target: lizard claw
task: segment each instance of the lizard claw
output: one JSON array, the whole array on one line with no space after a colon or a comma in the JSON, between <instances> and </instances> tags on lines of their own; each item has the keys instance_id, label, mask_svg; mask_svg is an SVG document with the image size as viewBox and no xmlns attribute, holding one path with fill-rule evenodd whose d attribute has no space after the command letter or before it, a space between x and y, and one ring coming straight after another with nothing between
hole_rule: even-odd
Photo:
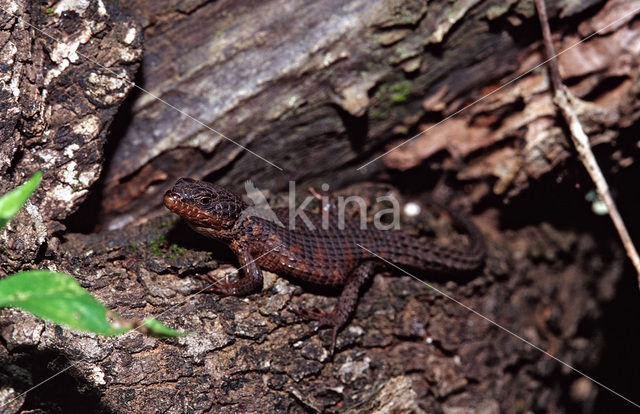
<instances>
[{"instance_id":1,"label":"lizard claw","mask_svg":"<svg viewBox=\"0 0 640 414\"><path fill-rule=\"evenodd\" d=\"M233 295L233 289L230 283L226 282L211 282L203 291L213 293L224 296L229 296Z\"/></svg>"},{"instance_id":2,"label":"lizard claw","mask_svg":"<svg viewBox=\"0 0 640 414\"><path fill-rule=\"evenodd\" d=\"M322 326L318 325L308 330L301 335L295 337L289 341L291 345L296 343L307 339L317 334ZM329 351L329 358L333 357L335 350L336 340L337 334L339 327L333 325L332 330L332 339Z\"/></svg>"},{"instance_id":3,"label":"lizard claw","mask_svg":"<svg viewBox=\"0 0 640 414\"><path fill-rule=\"evenodd\" d=\"M317 307L310 309L305 308L291 309L293 313L307 320L317 321L317 325L290 341L291 344L304 340L318 333L320 329L327 328L332 328L332 339L329 354L331 358L334 355L337 333L340 327L334 320L335 318L334 313L325 311Z\"/></svg>"},{"instance_id":4,"label":"lizard claw","mask_svg":"<svg viewBox=\"0 0 640 414\"><path fill-rule=\"evenodd\" d=\"M238 272L234 271L221 276L208 274L202 276L202 279L208 284L202 291L212 292L224 296L244 296L259 291L262 287L262 275L260 274L255 277L246 276L233 281L229 281L228 277Z\"/></svg>"},{"instance_id":5,"label":"lizard claw","mask_svg":"<svg viewBox=\"0 0 640 414\"><path fill-rule=\"evenodd\" d=\"M203 291L213 293L220 295L225 296L233 296L234 294L235 288L234 284L224 280L220 280L210 275L205 275L201 278L207 283L207 287Z\"/></svg>"},{"instance_id":6,"label":"lizard claw","mask_svg":"<svg viewBox=\"0 0 640 414\"><path fill-rule=\"evenodd\" d=\"M328 321L331 319L331 314L317 307L311 309L305 308L296 309L292 309L292 312L301 317L307 320L312 320L320 322L320 326L326 326Z\"/></svg>"}]
</instances>

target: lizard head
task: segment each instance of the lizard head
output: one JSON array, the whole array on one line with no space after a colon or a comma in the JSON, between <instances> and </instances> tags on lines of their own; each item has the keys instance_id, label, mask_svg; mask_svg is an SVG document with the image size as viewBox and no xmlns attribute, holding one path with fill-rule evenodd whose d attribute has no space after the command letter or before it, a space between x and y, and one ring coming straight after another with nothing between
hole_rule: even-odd
<instances>
[{"instance_id":1,"label":"lizard head","mask_svg":"<svg viewBox=\"0 0 640 414\"><path fill-rule=\"evenodd\" d=\"M180 178L172 188L165 193L163 200L165 205L168 209L184 218L195 230L209 236L221 236L233 227L247 205L240 196L223 187L209 183L188 178Z\"/></svg>"}]
</instances>

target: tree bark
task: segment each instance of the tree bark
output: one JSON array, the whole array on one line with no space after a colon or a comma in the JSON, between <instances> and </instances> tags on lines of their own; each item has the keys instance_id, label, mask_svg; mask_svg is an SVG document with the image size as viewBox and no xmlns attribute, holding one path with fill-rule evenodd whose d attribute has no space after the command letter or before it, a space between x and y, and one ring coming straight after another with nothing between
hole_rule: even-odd
<instances>
[{"instance_id":1,"label":"tree bark","mask_svg":"<svg viewBox=\"0 0 640 414\"><path fill-rule=\"evenodd\" d=\"M130 82L138 68L141 55L141 31L134 21L104 7L103 3L79 4L62 3L51 8L30 2L2 1L1 5L2 31L2 92L3 116L0 169L3 178L0 187L2 194L14 188L38 170L45 172L42 185L19 215L2 235L5 258L10 266L19 266L21 262L34 260L51 235L65 229L61 222L78 207L102 171L104 142L113 117L132 86Z\"/></svg>"},{"instance_id":2,"label":"tree bark","mask_svg":"<svg viewBox=\"0 0 640 414\"><path fill-rule=\"evenodd\" d=\"M109 2L62 2L51 8L6 1L0 4L1 101L6 109L1 130L0 190L8 191L38 169L46 171L40 189L2 235L2 273L28 268L48 268L72 274L104 304L126 318L157 317L171 327L195 333L177 340L152 339L135 332L113 339L69 331L11 309L0 310L0 403L12 401L1 410L40 409L64 412L95 409L105 412L478 412L598 412L608 392L523 342L528 341L585 373L601 372L607 341L606 310L629 278L624 255L608 222L593 215L576 186L590 187L554 107L544 66L533 70L544 58L534 6L530 1L284 1L153 2L138 0L117 5ZM204 178L239 189L247 178L279 200L293 179L298 189L327 182L339 194L359 194L369 200L390 193L403 202L418 199L438 182L450 185L454 203L469 210L487 238L489 252L485 268L466 280L420 277L520 337L514 336L408 276L392 271L378 274L363 293L355 317L340 334L334 359L327 357L327 332L292 346L287 342L309 328L290 308L330 305L336 292L311 292L268 272L263 292L242 299L197 293L204 285L199 274L221 275L236 263L226 249L196 235L161 206L161 195L180 176ZM579 115L607 171L629 178L636 171L640 43L635 1L548 1L557 51L563 80L583 102ZM464 243L447 220L427 214L402 218L405 231L433 236L445 243ZM16 399L11 399L54 373L72 366L62 375ZM631 212L638 201L622 196ZM136 77L144 33L144 59ZM570 49L573 44L597 31L597 35ZM630 393L621 380L614 389ZM148 93L132 88L133 78ZM114 132L104 141L115 116Z\"/></svg>"}]
</instances>

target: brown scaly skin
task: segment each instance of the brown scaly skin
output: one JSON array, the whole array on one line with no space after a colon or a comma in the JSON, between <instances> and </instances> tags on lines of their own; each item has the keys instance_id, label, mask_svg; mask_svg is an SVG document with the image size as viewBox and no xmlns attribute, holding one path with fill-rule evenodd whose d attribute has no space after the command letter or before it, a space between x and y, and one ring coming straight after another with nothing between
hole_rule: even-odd
<instances>
[{"instance_id":1,"label":"brown scaly skin","mask_svg":"<svg viewBox=\"0 0 640 414\"><path fill-rule=\"evenodd\" d=\"M298 311L302 316L319 322L310 334L323 327L332 327L331 355L334 350L337 332L343 327L356 307L360 288L373 274L376 264L385 263L357 245L362 246L396 265L431 271L455 273L477 270L483 263L485 251L482 235L473 223L451 208L432 202L449 213L457 223L466 228L470 237L470 245L466 251L440 246L414 238L401 232L380 230L370 226L362 230L354 220L345 220L344 227L340 229L337 217L330 212L328 226L322 228L322 215L305 212L315 228L310 230L298 216L294 230L288 228L289 214L288 209L274 209L274 213L286 227L257 216L240 217L248 206L240 196L220 186L182 177L164 196L164 203L167 208L184 218L192 228L205 235L225 242L236 254L245 275L234 283L215 281L210 290L223 295L243 296L260 291L262 287L262 269L291 276L302 281L322 286L344 286L336 307L329 313L316 309ZM317 198L321 195L312 192Z\"/></svg>"}]
</instances>

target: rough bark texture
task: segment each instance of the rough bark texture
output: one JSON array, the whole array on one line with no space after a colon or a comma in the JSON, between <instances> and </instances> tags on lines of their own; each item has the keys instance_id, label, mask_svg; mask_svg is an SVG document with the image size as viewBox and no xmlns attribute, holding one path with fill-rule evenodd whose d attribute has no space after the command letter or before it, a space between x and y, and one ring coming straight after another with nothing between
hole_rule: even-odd
<instances>
[{"instance_id":1,"label":"rough bark texture","mask_svg":"<svg viewBox=\"0 0 640 414\"><path fill-rule=\"evenodd\" d=\"M4 113L0 149L0 191L8 191L38 169L45 169L43 185L2 235L2 273L21 268L47 268L72 274L104 304L124 317L156 316L171 327L196 333L178 340L159 340L132 333L112 339L68 331L12 309L0 310L0 402L3 412L31 409L59 412L102 410L106 412L473 412L597 412L618 402L621 410L630 407L579 375L413 279L394 273L380 273L365 291L353 320L339 336L337 355L328 359L326 333L290 347L288 341L308 328L289 309L333 302L290 282L267 273L264 291L244 299L196 293L204 286L197 274L222 274L235 262L226 249L196 235L161 209L161 194L178 176L204 177L234 186L249 178L276 196L295 178L298 188L326 181L343 194L359 194L371 199L388 192L411 200L431 188L445 169L459 205L474 206L475 218L487 237L490 252L484 269L466 280L427 279L448 294L557 357L635 400L633 382L610 372L631 372L639 357L620 351L620 361L607 355L621 349L609 343L618 330L607 313L625 293L638 301L622 250L607 220L593 215L583 197L589 184L573 156L549 94L547 74L542 67L497 91L499 86L540 63L542 54L533 5L527 1L285 1L149 2L141 0L119 5L133 18L120 14L111 2L62 2L52 8L0 2L0 101ZM605 167L620 185L637 176L640 63L640 25L634 11L640 1L549 1L559 51L621 17L629 15L560 57L563 79L584 102L580 114ZM428 215L403 220L405 231L435 236L445 243L459 243L447 220ZM134 19L144 28L145 56L136 81L158 98L138 93L124 108L105 154L105 133L129 89L141 55L141 32ZM252 154L165 104L169 103L256 153ZM624 214L640 207L630 191L620 190ZM74 362L74 367L28 394L12 398ZM366 167L357 168L420 132L428 131ZM493 91L489 97L441 124L437 122ZM629 343L637 345L638 328L625 326ZM65 232L65 227L103 229L89 234ZM80 206L90 190L96 196Z\"/></svg>"},{"instance_id":2,"label":"rough bark texture","mask_svg":"<svg viewBox=\"0 0 640 414\"><path fill-rule=\"evenodd\" d=\"M45 172L42 185L19 215L2 234L4 258L12 267L33 258L54 232L64 230L60 222L75 210L87 195L89 187L99 178L103 164L103 147L110 123L129 90L141 56L141 30L131 18L121 16L116 10L107 10L103 4L95 2L90 4L65 2L51 8L28 2L2 1L0 14L1 96L3 119L0 148L0 191L4 193L20 184L39 169Z\"/></svg>"}]
</instances>

